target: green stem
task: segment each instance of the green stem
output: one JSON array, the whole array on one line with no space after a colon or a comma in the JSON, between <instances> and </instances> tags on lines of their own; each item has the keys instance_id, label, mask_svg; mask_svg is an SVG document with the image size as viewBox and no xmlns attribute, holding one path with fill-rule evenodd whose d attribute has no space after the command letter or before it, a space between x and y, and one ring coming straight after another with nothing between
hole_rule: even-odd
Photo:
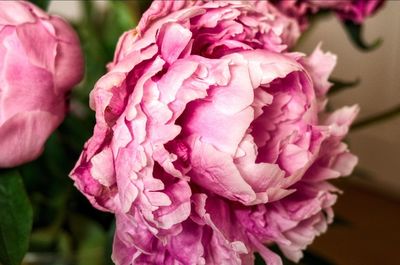
<instances>
[{"instance_id":1,"label":"green stem","mask_svg":"<svg viewBox=\"0 0 400 265\"><path fill-rule=\"evenodd\" d=\"M373 125L377 123L383 122L395 117L400 114L400 105L397 106L386 111L372 116L372 117L367 118L364 120L354 123L351 128L351 131L359 130L371 125Z\"/></svg>"},{"instance_id":2,"label":"green stem","mask_svg":"<svg viewBox=\"0 0 400 265\"><path fill-rule=\"evenodd\" d=\"M373 43L370 44L366 43L363 37L363 25L357 24L351 21L344 21L343 24L345 30L348 36L352 41L355 46L362 51L366 52L371 51L379 47L382 43L382 39L380 38L376 39Z\"/></svg>"},{"instance_id":3,"label":"green stem","mask_svg":"<svg viewBox=\"0 0 400 265\"><path fill-rule=\"evenodd\" d=\"M328 93L329 96L336 94L345 90L359 85L361 80L358 78L353 81L345 81L333 78L330 78L329 81L334 84L333 85L329 90Z\"/></svg>"}]
</instances>

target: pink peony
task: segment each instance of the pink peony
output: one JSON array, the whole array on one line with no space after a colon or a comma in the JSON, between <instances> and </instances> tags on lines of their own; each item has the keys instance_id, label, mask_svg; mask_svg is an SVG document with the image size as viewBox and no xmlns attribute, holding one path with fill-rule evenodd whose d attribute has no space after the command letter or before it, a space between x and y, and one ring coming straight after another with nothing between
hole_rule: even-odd
<instances>
[{"instance_id":1,"label":"pink peony","mask_svg":"<svg viewBox=\"0 0 400 265\"><path fill-rule=\"evenodd\" d=\"M273 0L274 5L282 12L291 17L297 19L303 30L307 29L309 16L316 13L321 10L329 10L335 12L341 20L346 20L351 21L357 24L362 24L366 18L374 14L383 4L385 0L309 0Z\"/></svg>"},{"instance_id":2,"label":"pink peony","mask_svg":"<svg viewBox=\"0 0 400 265\"><path fill-rule=\"evenodd\" d=\"M285 49L298 35L297 25L277 11L266 2L211 2L155 1L144 15L137 28L126 33L121 38L108 73L99 80L91 94L91 106L96 112L96 124L93 137L87 142L76 166L70 174L76 186L98 209L115 213L116 219L113 259L117 265L142 264L200 264L217 265L254 263L254 252L260 252L269 265L282 264L281 259L267 247L276 243L291 260L299 260L301 252L332 220L332 206L336 199L336 190L326 180L350 174L357 160L341 142L358 110L356 106L341 109L331 114L322 112L326 102L325 96L331 84L326 81L335 64L336 57L317 48L309 58L297 53L286 53Z\"/></svg>"},{"instance_id":3,"label":"pink peony","mask_svg":"<svg viewBox=\"0 0 400 265\"><path fill-rule=\"evenodd\" d=\"M0 168L16 166L34 159L39 156L48 137L63 120L66 108L66 95L71 88L81 80L83 72L83 61L78 38L71 27L61 18L54 16L50 16L30 3L19 1L0 1Z\"/></svg>"}]
</instances>

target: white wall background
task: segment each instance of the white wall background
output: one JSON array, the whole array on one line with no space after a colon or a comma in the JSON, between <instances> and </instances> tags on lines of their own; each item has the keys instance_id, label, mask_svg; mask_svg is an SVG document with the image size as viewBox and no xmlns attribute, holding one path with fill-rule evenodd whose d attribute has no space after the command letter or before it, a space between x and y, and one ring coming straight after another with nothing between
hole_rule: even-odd
<instances>
[{"instance_id":1,"label":"white wall background","mask_svg":"<svg viewBox=\"0 0 400 265\"><path fill-rule=\"evenodd\" d=\"M389 0L381 11L373 17L368 19L365 26L365 39L370 42L381 36L384 41L382 46L373 52L364 53L353 47L337 19L333 16L325 20L320 21L301 44L299 50L310 53L319 42L324 39L322 48L338 55L338 63L333 76L340 79L353 80L359 76L363 82L357 87L335 96L331 100L333 106L337 107L358 103L362 109L359 119L365 118L372 114L382 111L400 103L400 1L394 0ZM353 181L357 181L400 197L400 117L387 122L350 134L349 141L353 152L359 156L360 160L359 166L370 173L372 178L366 180L354 178ZM72 20L78 19L82 14L78 1L61 1L52 1L49 12L60 14ZM97 1L98 5L105 7L105 1Z\"/></svg>"}]
</instances>

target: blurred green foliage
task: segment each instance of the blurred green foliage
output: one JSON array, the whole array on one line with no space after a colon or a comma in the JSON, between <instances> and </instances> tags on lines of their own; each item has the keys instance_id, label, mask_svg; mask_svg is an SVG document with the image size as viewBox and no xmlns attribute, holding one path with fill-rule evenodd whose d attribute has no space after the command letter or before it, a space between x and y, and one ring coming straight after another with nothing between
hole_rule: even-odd
<instances>
[{"instance_id":1,"label":"blurred green foliage","mask_svg":"<svg viewBox=\"0 0 400 265\"><path fill-rule=\"evenodd\" d=\"M52 0L31 0L29 1L33 3L37 6L43 9L43 10L47 10L48 7L51 1Z\"/></svg>"},{"instance_id":2,"label":"blurred green foliage","mask_svg":"<svg viewBox=\"0 0 400 265\"><path fill-rule=\"evenodd\" d=\"M104 265L111 264L111 246L113 230L113 216L94 209L83 195L74 188L73 182L68 176L79 156L84 144L92 134L95 122L94 112L88 108L89 94L98 79L105 74L107 63L113 60L113 54L119 38L123 32L135 27L140 14L139 7L142 3L135 1L108 1L106 9L99 9L95 1L80 1L84 14L81 19L73 24L80 38L85 58L85 75L83 81L70 93L70 111L62 124L52 135L46 143L44 153L36 160L20 167L14 171L22 177L12 179L20 181L19 185L8 183L18 189L15 193L17 198L11 198L4 201L0 195L0 204L3 202L26 203L18 207L33 207L33 217L19 219L26 219L25 224L11 220L0 220L0 228L6 222L12 222L14 236L8 235L9 240L4 240L8 245L4 247L0 238L0 259L8 256L9 260L0 260L5 265L15 265L19 264L27 249L29 239L29 251L36 254L57 253L60 264L95 265ZM50 1L32 1L45 10ZM23 179L30 202L27 197L21 196L24 191L24 187L21 179ZM1 251L11 247L14 252L5 254ZM25 215L32 215L32 211L25 211ZM0 210L11 210L1 205ZM29 233L33 222L33 229L29 238ZM15 239L12 247L9 239ZM16 216L23 213L17 211Z\"/></svg>"}]
</instances>

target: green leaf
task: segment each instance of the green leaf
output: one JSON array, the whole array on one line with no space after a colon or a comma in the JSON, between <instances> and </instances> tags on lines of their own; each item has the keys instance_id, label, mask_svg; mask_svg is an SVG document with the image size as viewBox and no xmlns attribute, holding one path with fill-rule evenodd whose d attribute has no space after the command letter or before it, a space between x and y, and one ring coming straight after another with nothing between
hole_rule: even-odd
<instances>
[{"instance_id":1,"label":"green leaf","mask_svg":"<svg viewBox=\"0 0 400 265\"><path fill-rule=\"evenodd\" d=\"M353 131L365 128L366 127L389 120L396 117L400 115L400 105L399 105L382 112L374 115L363 120L357 122L352 125L350 129Z\"/></svg>"},{"instance_id":2,"label":"green leaf","mask_svg":"<svg viewBox=\"0 0 400 265\"><path fill-rule=\"evenodd\" d=\"M359 178L364 180L371 181L373 178L374 180L374 174L367 169L359 167L355 167L351 175L353 177Z\"/></svg>"},{"instance_id":3,"label":"green leaf","mask_svg":"<svg viewBox=\"0 0 400 265\"><path fill-rule=\"evenodd\" d=\"M359 85L361 80L358 78L352 81L346 81L333 78L332 77L329 81L334 84L333 85L330 89L328 93L328 95L332 95L342 91L356 86Z\"/></svg>"},{"instance_id":4,"label":"green leaf","mask_svg":"<svg viewBox=\"0 0 400 265\"><path fill-rule=\"evenodd\" d=\"M373 43L369 44L367 44L363 38L362 34L363 30L363 25L354 23L355 22L349 21L344 21L343 24L344 27L348 36L349 36L353 43L356 47L363 51L371 51L379 47L382 43L382 39L380 38L376 39Z\"/></svg>"},{"instance_id":5,"label":"green leaf","mask_svg":"<svg viewBox=\"0 0 400 265\"><path fill-rule=\"evenodd\" d=\"M33 214L29 200L25 191L22 179L17 170L4 170L0 172L0 262L4 265L19 265L28 249L29 243L29 235L31 230Z\"/></svg>"},{"instance_id":6,"label":"green leaf","mask_svg":"<svg viewBox=\"0 0 400 265\"><path fill-rule=\"evenodd\" d=\"M52 0L28 0L37 6L44 10L47 10L48 7L51 1Z\"/></svg>"}]
</instances>

